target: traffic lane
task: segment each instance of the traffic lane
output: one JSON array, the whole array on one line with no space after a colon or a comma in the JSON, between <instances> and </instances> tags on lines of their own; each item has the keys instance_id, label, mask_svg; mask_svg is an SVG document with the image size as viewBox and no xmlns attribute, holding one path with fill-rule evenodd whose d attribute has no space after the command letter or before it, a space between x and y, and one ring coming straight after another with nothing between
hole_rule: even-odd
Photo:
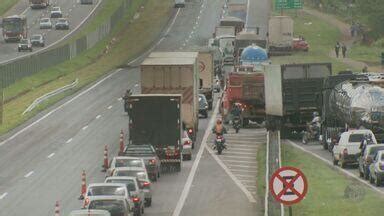
<instances>
[{"instance_id":1,"label":"traffic lane","mask_svg":"<svg viewBox=\"0 0 384 216\"><path fill-rule=\"evenodd\" d=\"M108 113L110 106L119 110L121 119L116 120L116 125L124 124L124 127L105 127L100 133L109 134L111 141L118 138L120 130L126 128L127 123L123 116L123 107L122 102L118 100L124 93L127 88L132 88L137 82L139 74L137 68L129 71L125 70L120 71L116 75L109 78L98 87L87 92L74 102L68 104L40 121L33 126L7 142L0 147L0 175L3 179L0 182L0 194L4 193L3 190L12 186L27 173L38 168L41 163L45 161L47 156L54 152L60 151L61 147L72 142L75 135L84 131L83 128L93 123L100 124L99 120L104 118L104 113ZM49 111L46 112L33 118L30 123L36 121L42 116ZM87 151L83 148L82 154L87 155ZM68 159L72 160L73 156L69 154ZM88 140L93 141L92 136Z\"/></svg>"},{"instance_id":2,"label":"traffic lane","mask_svg":"<svg viewBox=\"0 0 384 216\"><path fill-rule=\"evenodd\" d=\"M298 141L289 140L284 142L286 143L290 141L297 145L298 146L312 153L326 161L327 161L331 164L333 163L333 159L332 154L328 150L324 150L322 146L318 142L314 142L305 145ZM358 166L356 165L350 165L343 169L343 170L351 175L352 175L361 180L369 184L369 181L363 180L363 179L359 177ZM377 187L372 184L370 185L382 193L384 193L384 187ZM339 166L336 167L340 167L340 164Z\"/></svg>"},{"instance_id":3,"label":"traffic lane","mask_svg":"<svg viewBox=\"0 0 384 216\"><path fill-rule=\"evenodd\" d=\"M231 215L254 216L257 211L257 207L256 203L250 203L247 198L233 181L211 156L206 150L203 155L188 197L180 215L186 216L205 215L221 215L219 216ZM226 153L224 150L224 156Z\"/></svg>"},{"instance_id":4,"label":"traffic lane","mask_svg":"<svg viewBox=\"0 0 384 216\"><path fill-rule=\"evenodd\" d=\"M246 27L247 27L253 30L257 27L259 27L259 35L266 37L266 35L268 31L268 25L270 14L271 8L271 4L270 0L247 0L249 1L248 6L249 7L247 11L247 20Z\"/></svg>"},{"instance_id":5,"label":"traffic lane","mask_svg":"<svg viewBox=\"0 0 384 216\"><path fill-rule=\"evenodd\" d=\"M40 33L45 35L46 42L46 46L55 42L62 38L66 35L70 33L72 29L79 25L94 8L100 0L95 0L94 4L90 5L82 5L76 0L69 1L59 1L56 5L60 6L63 13L63 17L69 18L70 30L55 30L54 27L51 29L40 29L39 22L40 18L45 17L50 17L50 9L32 10L28 10L26 14L27 18L28 26L28 37L32 36L31 35ZM29 54L29 52L17 52L17 43L5 43L5 42L1 33L0 40L0 62L4 61ZM40 47L34 47L34 52L43 48ZM57 19L50 19L54 25Z\"/></svg>"},{"instance_id":6,"label":"traffic lane","mask_svg":"<svg viewBox=\"0 0 384 216\"><path fill-rule=\"evenodd\" d=\"M22 176L16 183L8 189L8 195L5 199L0 201L1 215L54 215L54 204L57 199L60 202L61 214L66 215L72 210L81 208L82 202L77 199L80 195L81 175L82 170L86 170L87 183L104 182L105 173L101 173L101 167L103 160L103 155L104 145L108 144L110 155L116 155L119 147L119 130L126 127L128 120L128 116L122 113L122 108L117 106L107 112L96 122L90 124L88 129L80 132L73 137L73 141L67 144L61 145L54 156L50 158L44 157L43 161L34 167L34 173L27 178Z\"/></svg>"}]
</instances>

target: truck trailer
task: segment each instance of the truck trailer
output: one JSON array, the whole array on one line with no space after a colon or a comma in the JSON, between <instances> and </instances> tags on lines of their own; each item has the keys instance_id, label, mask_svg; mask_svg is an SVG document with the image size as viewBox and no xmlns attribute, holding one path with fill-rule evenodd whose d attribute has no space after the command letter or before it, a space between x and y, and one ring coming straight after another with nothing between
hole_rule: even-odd
<instances>
[{"instance_id":1,"label":"truck trailer","mask_svg":"<svg viewBox=\"0 0 384 216\"><path fill-rule=\"evenodd\" d=\"M288 55L292 54L293 32L293 20L291 17L287 16L274 16L269 19L268 33L268 51L270 56L283 55Z\"/></svg>"},{"instance_id":2,"label":"truck trailer","mask_svg":"<svg viewBox=\"0 0 384 216\"><path fill-rule=\"evenodd\" d=\"M50 4L50 0L29 0L30 7L33 9L42 8L47 8Z\"/></svg>"}]
</instances>

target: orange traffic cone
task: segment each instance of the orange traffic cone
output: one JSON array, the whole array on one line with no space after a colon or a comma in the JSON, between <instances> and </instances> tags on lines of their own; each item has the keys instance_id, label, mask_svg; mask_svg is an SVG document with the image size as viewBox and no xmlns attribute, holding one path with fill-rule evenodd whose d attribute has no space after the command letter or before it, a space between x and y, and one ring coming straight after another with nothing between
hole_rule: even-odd
<instances>
[{"instance_id":1,"label":"orange traffic cone","mask_svg":"<svg viewBox=\"0 0 384 216\"><path fill-rule=\"evenodd\" d=\"M103 166L103 170L101 171L105 172L107 172L105 171L109 168L108 161L108 150L107 145L105 145L104 152L104 157Z\"/></svg>"},{"instance_id":2,"label":"orange traffic cone","mask_svg":"<svg viewBox=\"0 0 384 216\"><path fill-rule=\"evenodd\" d=\"M60 216L60 212L59 201L56 201L55 208L55 216Z\"/></svg>"},{"instance_id":3,"label":"orange traffic cone","mask_svg":"<svg viewBox=\"0 0 384 216\"><path fill-rule=\"evenodd\" d=\"M82 171L81 182L81 193L79 199L84 199L86 192L86 175L85 170Z\"/></svg>"},{"instance_id":4,"label":"orange traffic cone","mask_svg":"<svg viewBox=\"0 0 384 216\"><path fill-rule=\"evenodd\" d=\"M120 149L119 153L122 155L124 151L124 134L123 130L121 130L120 137Z\"/></svg>"}]
</instances>

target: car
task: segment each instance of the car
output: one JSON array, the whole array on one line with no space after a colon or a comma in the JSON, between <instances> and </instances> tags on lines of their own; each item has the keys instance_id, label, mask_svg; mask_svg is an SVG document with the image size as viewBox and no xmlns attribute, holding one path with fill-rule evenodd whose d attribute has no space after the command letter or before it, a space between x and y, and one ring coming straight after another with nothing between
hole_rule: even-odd
<instances>
[{"instance_id":1,"label":"car","mask_svg":"<svg viewBox=\"0 0 384 216\"><path fill-rule=\"evenodd\" d=\"M221 90L220 81L218 80L216 80L215 85L214 83L213 89L215 93L219 93Z\"/></svg>"},{"instance_id":2,"label":"car","mask_svg":"<svg viewBox=\"0 0 384 216\"><path fill-rule=\"evenodd\" d=\"M292 42L292 46L293 50L297 51L301 51L308 52L309 50L309 44L304 40L305 39L300 37L298 38L293 38Z\"/></svg>"},{"instance_id":3,"label":"car","mask_svg":"<svg viewBox=\"0 0 384 216\"><path fill-rule=\"evenodd\" d=\"M370 183L374 183L377 186L381 186L382 183L384 179L384 150L381 150L377 152L373 159L373 161L370 165L369 168L369 179Z\"/></svg>"},{"instance_id":4,"label":"car","mask_svg":"<svg viewBox=\"0 0 384 216\"><path fill-rule=\"evenodd\" d=\"M80 0L80 4L93 4L93 0Z\"/></svg>"},{"instance_id":5,"label":"car","mask_svg":"<svg viewBox=\"0 0 384 216\"><path fill-rule=\"evenodd\" d=\"M127 176L136 177L139 181L143 190L144 194L145 206L151 206L152 200L151 183L147 173L146 169L141 168L137 167L122 167L120 168L116 168L113 174L113 176Z\"/></svg>"},{"instance_id":6,"label":"car","mask_svg":"<svg viewBox=\"0 0 384 216\"><path fill-rule=\"evenodd\" d=\"M145 197L144 192L142 189L141 184L137 177L123 176L112 176L114 177L109 177L105 179L105 183L121 183L126 184L128 192L129 192L130 196L130 204L133 209L134 216L141 216L144 212L144 203Z\"/></svg>"},{"instance_id":7,"label":"car","mask_svg":"<svg viewBox=\"0 0 384 216\"><path fill-rule=\"evenodd\" d=\"M69 28L69 23L67 19L65 18L62 18L58 19L58 20L55 25L55 29L58 30L62 29L63 30L68 30Z\"/></svg>"},{"instance_id":8,"label":"car","mask_svg":"<svg viewBox=\"0 0 384 216\"><path fill-rule=\"evenodd\" d=\"M185 0L175 0L175 4L174 7L177 8L185 7Z\"/></svg>"},{"instance_id":9,"label":"car","mask_svg":"<svg viewBox=\"0 0 384 216\"><path fill-rule=\"evenodd\" d=\"M360 177L361 177L367 180L369 179L369 167L370 165L373 161L373 159L376 153L381 150L384 150L384 144L379 144L375 145L367 145L367 146L364 151L365 152L362 152L359 158L359 171Z\"/></svg>"},{"instance_id":10,"label":"car","mask_svg":"<svg viewBox=\"0 0 384 216\"><path fill-rule=\"evenodd\" d=\"M121 196L128 200L130 199L128 190L125 184L117 183L94 183L88 185L84 199L84 207L86 207L89 203L89 199L90 197L99 196Z\"/></svg>"},{"instance_id":11,"label":"car","mask_svg":"<svg viewBox=\"0 0 384 216\"><path fill-rule=\"evenodd\" d=\"M50 17L53 18L62 18L63 15L62 14L61 8L59 7L52 7L52 9L50 13Z\"/></svg>"},{"instance_id":12,"label":"car","mask_svg":"<svg viewBox=\"0 0 384 216\"><path fill-rule=\"evenodd\" d=\"M52 23L50 18L41 18L39 23L40 29L51 29L52 27Z\"/></svg>"},{"instance_id":13,"label":"car","mask_svg":"<svg viewBox=\"0 0 384 216\"><path fill-rule=\"evenodd\" d=\"M360 153L360 146L361 142L364 138L366 135L370 135L374 144L378 144L375 137L371 130L365 129L360 129L358 130L351 130L344 132L341 134L339 142L333 147L333 164L336 165L340 162L341 168L345 168L347 164L354 164L358 162L358 158Z\"/></svg>"},{"instance_id":14,"label":"car","mask_svg":"<svg viewBox=\"0 0 384 216\"><path fill-rule=\"evenodd\" d=\"M208 118L208 107L209 109L208 103L206 97L202 94L200 94L198 95L199 99L199 114L203 116L204 118Z\"/></svg>"},{"instance_id":15,"label":"car","mask_svg":"<svg viewBox=\"0 0 384 216\"><path fill-rule=\"evenodd\" d=\"M183 146L182 153L183 160L191 160L192 158L192 145L193 141L190 139L188 134L187 131L183 131L182 138L182 142Z\"/></svg>"},{"instance_id":16,"label":"car","mask_svg":"<svg viewBox=\"0 0 384 216\"><path fill-rule=\"evenodd\" d=\"M113 172L115 168L122 167L141 167L145 169L145 163L143 159L137 157L119 156L117 157L115 157L111 160L109 169L107 170L106 175L107 177L112 175Z\"/></svg>"},{"instance_id":17,"label":"car","mask_svg":"<svg viewBox=\"0 0 384 216\"><path fill-rule=\"evenodd\" d=\"M33 51L32 44L30 40L31 39L21 39L18 45L18 52L24 51L28 51L32 52Z\"/></svg>"},{"instance_id":18,"label":"car","mask_svg":"<svg viewBox=\"0 0 384 216\"><path fill-rule=\"evenodd\" d=\"M152 145L145 144L141 145L130 145L132 144L125 146L124 152L124 156L137 157L141 158L143 159L145 163L146 169L150 178L152 181L156 181L160 177L161 165L160 159L159 159L155 150Z\"/></svg>"},{"instance_id":19,"label":"car","mask_svg":"<svg viewBox=\"0 0 384 216\"><path fill-rule=\"evenodd\" d=\"M104 210L88 209L83 209L81 210L74 210L70 212L69 216L111 216L111 215L108 211Z\"/></svg>"},{"instance_id":20,"label":"car","mask_svg":"<svg viewBox=\"0 0 384 216\"><path fill-rule=\"evenodd\" d=\"M41 34L34 34L33 36L32 34L30 41L31 39L32 46L37 46L44 47L45 45L45 39L43 35Z\"/></svg>"},{"instance_id":21,"label":"car","mask_svg":"<svg viewBox=\"0 0 384 216\"><path fill-rule=\"evenodd\" d=\"M93 197L89 197L88 202L87 209L92 210L96 209L99 210L104 210L108 211L111 215L112 216L132 216L131 208L128 202L124 197L118 196L97 196Z\"/></svg>"}]
</instances>

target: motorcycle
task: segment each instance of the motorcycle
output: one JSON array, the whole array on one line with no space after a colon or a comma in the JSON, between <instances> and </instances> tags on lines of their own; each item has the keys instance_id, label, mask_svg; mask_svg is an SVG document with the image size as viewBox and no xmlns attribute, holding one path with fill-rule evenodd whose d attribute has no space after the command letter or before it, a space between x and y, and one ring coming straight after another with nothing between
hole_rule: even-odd
<instances>
[{"instance_id":1,"label":"motorcycle","mask_svg":"<svg viewBox=\"0 0 384 216\"><path fill-rule=\"evenodd\" d=\"M217 135L215 141L215 148L216 148L219 155L221 154L223 149L225 148L224 143L224 137L221 135Z\"/></svg>"},{"instance_id":2,"label":"motorcycle","mask_svg":"<svg viewBox=\"0 0 384 216\"><path fill-rule=\"evenodd\" d=\"M238 133L240 129L241 125L241 121L240 117L237 116L233 118L233 122L232 122L234 130L235 128L236 133Z\"/></svg>"},{"instance_id":3,"label":"motorcycle","mask_svg":"<svg viewBox=\"0 0 384 216\"><path fill-rule=\"evenodd\" d=\"M303 135L302 139L302 143L305 144L306 144L310 141L312 141L319 140L320 134L320 127L317 126L310 123L308 123L306 129L306 130ZM309 128L312 127L312 130Z\"/></svg>"}]
</instances>

